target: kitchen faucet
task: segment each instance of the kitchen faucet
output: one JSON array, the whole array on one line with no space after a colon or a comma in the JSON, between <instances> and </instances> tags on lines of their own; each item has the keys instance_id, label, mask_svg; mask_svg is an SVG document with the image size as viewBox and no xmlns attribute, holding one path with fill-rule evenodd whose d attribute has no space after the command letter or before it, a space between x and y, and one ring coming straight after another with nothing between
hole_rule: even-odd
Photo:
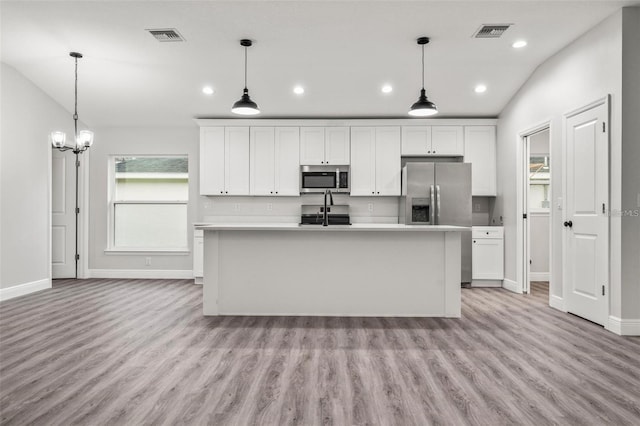
<instances>
[{"instance_id":1,"label":"kitchen faucet","mask_svg":"<svg viewBox=\"0 0 640 426\"><path fill-rule=\"evenodd\" d=\"M330 201L330 205L334 205L334 203L331 191L327 189L324 194L323 218L323 220L322 226L328 226L328 214L327 209L328 211L327 204L327 194L329 197Z\"/></svg>"}]
</instances>

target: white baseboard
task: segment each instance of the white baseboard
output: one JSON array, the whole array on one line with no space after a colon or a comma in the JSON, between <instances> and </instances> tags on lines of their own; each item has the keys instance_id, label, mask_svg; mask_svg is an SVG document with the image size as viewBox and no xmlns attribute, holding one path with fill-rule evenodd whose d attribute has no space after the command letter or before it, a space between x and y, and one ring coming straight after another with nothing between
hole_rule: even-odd
<instances>
[{"instance_id":1,"label":"white baseboard","mask_svg":"<svg viewBox=\"0 0 640 426\"><path fill-rule=\"evenodd\" d=\"M47 278L41 280L35 281L14 286L2 289L0 289L0 301L8 300L17 297L29 294L35 292L51 288L52 286L51 279Z\"/></svg>"},{"instance_id":2,"label":"white baseboard","mask_svg":"<svg viewBox=\"0 0 640 426\"><path fill-rule=\"evenodd\" d=\"M496 287L498 288L502 287L502 281L500 280L472 280L471 283L471 287L474 288L488 287L488 288L492 287Z\"/></svg>"},{"instance_id":3,"label":"white baseboard","mask_svg":"<svg viewBox=\"0 0 640 426\"><path fill-rule=\"evenodd\" d=\"M504 279L502 285L502 287L506 289L515 293L522 293L522 291L520 290L517 282L508 279Z\"/></svg>"},{"instance_id":4,"label":"white baseboard","mask_svg":"<svg viewBox=\"0 0 640 426\"><path fill-rule=\"evenodd\" d=\"M606 328L610 331L616 334L624 336L640 336L640 319L623 319L613 316L609 316L608 324Z\"/></svg>"},{"instance_id":5,"label":"white baseboard","mask_svg":"<svg viewBox=\"0 0 640 426\"><path fill-rule=\"evenodd\" d=\"M549 272L530 272L529 275L530 281L549 281L550 279L549 280L550 275Z\"/></svg>"},{"instance_id":6,"label":"white baseboard","mask_svg":"<svg viewBox=\"0 0 640 426\"><path fill-rule=\"evenodd\" d=\"M564 299L560 297L555 295L551 295L550 298L549 302L549 306L556 309L561 311L566 312L566 310L564 306Z\"/></svg>"},{"instance_id":7,"label":"white baseboard","mask_svg":"<svg viewBox=\"0 0 640 426\"><path fill-rule=\"evenodd\" d=\"M132 270L110 269L90 269L87 274L87 278L98 278L121 279L193 279L193 270Z\"/></svg>"}]
</instances>

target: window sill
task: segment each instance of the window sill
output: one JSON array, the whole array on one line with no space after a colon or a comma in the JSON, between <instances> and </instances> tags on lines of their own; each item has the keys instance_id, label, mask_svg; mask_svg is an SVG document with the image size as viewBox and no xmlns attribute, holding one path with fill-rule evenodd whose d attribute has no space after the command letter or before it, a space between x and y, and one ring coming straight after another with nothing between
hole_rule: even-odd
<instances>
[{"instance_id":1,"label":"window sill","mask_svg":"<svg viewBox=\"0 0 640 426\"><path fill-rule=\"evenodd\" d=\"M188 249L173 249L169 248L165 249L138 249L111 248L103 250L106 255L126 255L130 254L135 255L188 255L192 252Z\"/></svg>"}]
</instances>

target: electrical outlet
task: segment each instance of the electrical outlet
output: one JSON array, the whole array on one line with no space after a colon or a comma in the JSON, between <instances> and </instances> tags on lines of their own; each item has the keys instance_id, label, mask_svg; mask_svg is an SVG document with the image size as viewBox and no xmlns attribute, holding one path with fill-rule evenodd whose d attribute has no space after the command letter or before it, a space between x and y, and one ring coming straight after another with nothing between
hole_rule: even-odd
<instances>
[{"instance_id":1,"label":"electrical outlet","mask_svg":"<svg viewBox=\"0 0 640 426\"><path fill-rule=\"evenodd\" d=\"M145 260L145 266L151 266L151 257L146 257Z\"/></svg>"},{"instance_id":2,"label":"electrical outlet","mask_svg":"<svg viewBox=\"0 0 640 426\"><path fill-rule=\"evenodd\" d=\"M235 203L234 206L234 211L238 212L240 209L240 207L239 203Z\"/></svg>"},{"instance_id":3,"label":"electrical outlet","mask_svg":"<svg viewBox=\"0 0 640 426\"><path fill-rule=\"evenodd\" d=\"M474 206L474 211L479 212L481 209L481 205L480 203L476 203Z\"/></svg>"},{"instance_id":4,"label":"electrical outlet","mask_svg":"<svg viewBox=\"0 0 640 426\"><path fill-rule=\"evenodd\" d=\"M374 210L374 204L372 203L368 203L368 210L369 212L373 212Z\"/></svg>"},{"instance_id":5,"label":"electrical outlet","mask_svg":"<svg viewBox=\"0 0 640 426\"><path fill-rule=\"evenodd\" d=\"M561 210L563 209L562 206L563 205L562 201L562 197L558 197L557 200L557 210Z\"/></svg>"},{"instance_id":6,"label":"electrical outlet","mask_svg":"<svg viewBox=\"0 0 640 426\"><path fill-rule=\"evenodd\" d=\"M267 211L272 211L273 209L273 205L272 203L268 203L267 206Z\"/></svg>"}]
</instances>

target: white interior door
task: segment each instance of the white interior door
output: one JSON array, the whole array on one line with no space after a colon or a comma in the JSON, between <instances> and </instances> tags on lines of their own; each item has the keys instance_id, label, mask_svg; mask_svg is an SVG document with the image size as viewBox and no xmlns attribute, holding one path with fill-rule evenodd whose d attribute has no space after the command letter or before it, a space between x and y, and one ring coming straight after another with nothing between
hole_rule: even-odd
<instances>
[{"instance_id":1,"label":"white interior door","mask_svg":"<svg viewBox=\"0 0 640 426\"><path fill-rule=\"evenodd\" d=\"M69 152L61 152L53 149L52 154L52 273L52 279L67 278L75 278L75 273L75 198L75 155Z\"/></svg>"},{"instance_id":2,"label":"white interior door","mask_svg":"<svg viewBox=\"0 0 640 426\"><path fill-rule=\"evenodd\" d=\"M566 307L568 311L596 323L604 325L608 314L608 276L609 272L608 235L608 220L607 211L609 199L608 188L609 182L608 159L609 155L608 138L608 104L604 102L594 107L567 117L566 153L565 160L566 182L566 205L564 227L564 245L565 249L564 272Z\"/></svg>"}]
</instances>

